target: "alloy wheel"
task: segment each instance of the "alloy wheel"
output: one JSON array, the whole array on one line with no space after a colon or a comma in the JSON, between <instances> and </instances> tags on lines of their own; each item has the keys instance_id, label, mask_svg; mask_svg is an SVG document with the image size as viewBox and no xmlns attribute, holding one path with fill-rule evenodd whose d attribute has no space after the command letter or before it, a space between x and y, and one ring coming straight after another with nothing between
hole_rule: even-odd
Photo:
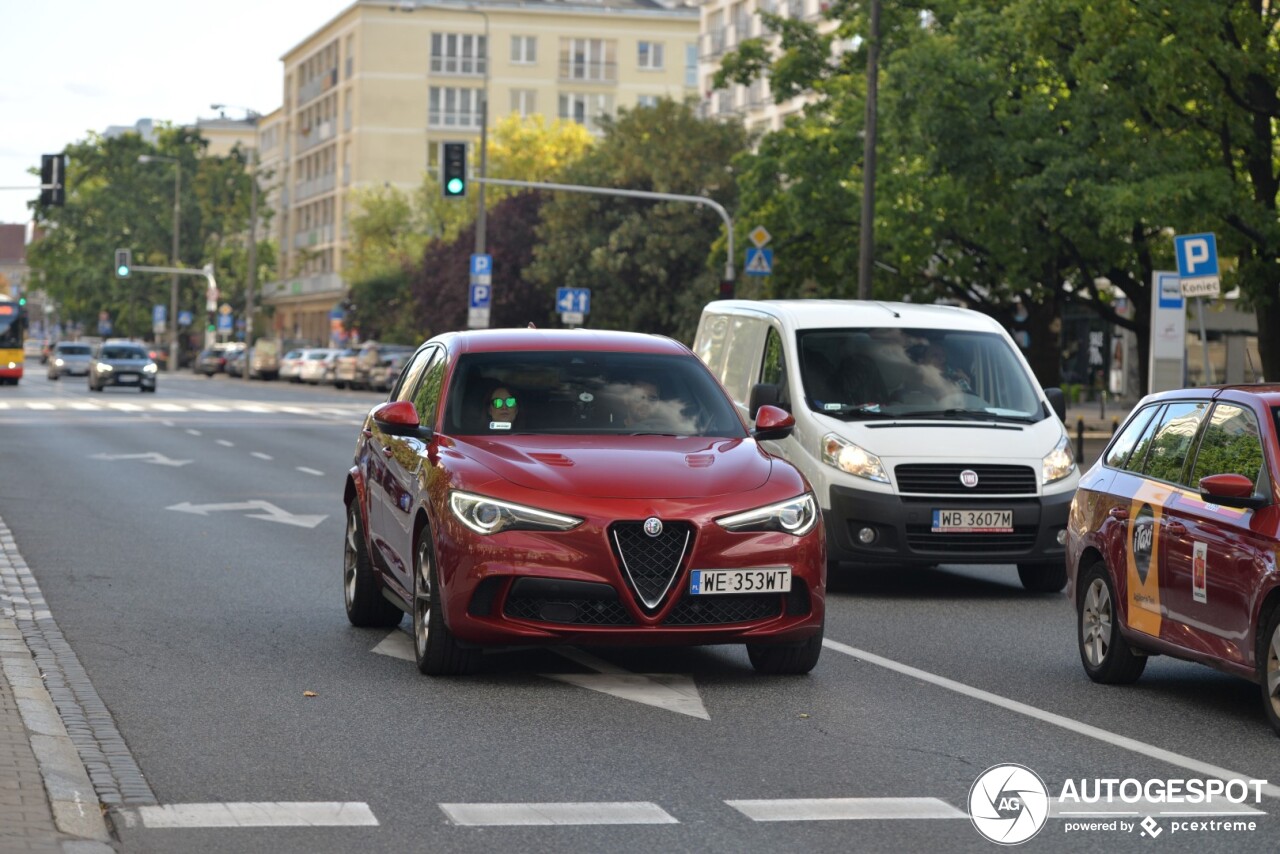
<instances>
[{"instance_id":1,"label":"alloy wheel","mask_svg":"<svg viewBox=\"0 0 1280 854\"><path fill-rule=\"evenodd\" d=\"M1280 718L1280 622L1277 622L1270 641L1266 661L1266 687L1273 712L1277 718Z\"/></svg>"},{"instance_id":2,"label":"alloy wheel","mask_svg":"<svg viewBox=\"0 0 1280 854\"><path fill-rule=\"evenodd\" d=\"M428 643L430 627L430 613L432 597L431 578L431 551L429 543L425 539L419 546L416 564L417 577L414 592L413 623L415 642L419 659L425 658Z\"/></svg>"},{"instance_id":3,"label":"alloy wheel","mask_svg":"<svg viewBox=\"0 0 1280 854\"><path fill-rule=\"evenodd\" d=\"M344 594L348 610L352 607L356 596L357 574L357 558L360 545L358 541L359 531L357 516L358 512L354 505L348 508L348 517L343 561Z\"/></svg>"},{"instance_id":4,"label":"alloy wheel","mask_svg":"<svg viewBox=\"0 0 1280 854\"><path fill-rule=\"evenodd\" d=\"M1087 589L1084 599L1081 622L1081 642L1086 658L1092 667L1101 667L1106 661L1111 641L1113 615L1111 598L1105 582L1100 578L1094 578Z\"/></svg>"}]
</instances>

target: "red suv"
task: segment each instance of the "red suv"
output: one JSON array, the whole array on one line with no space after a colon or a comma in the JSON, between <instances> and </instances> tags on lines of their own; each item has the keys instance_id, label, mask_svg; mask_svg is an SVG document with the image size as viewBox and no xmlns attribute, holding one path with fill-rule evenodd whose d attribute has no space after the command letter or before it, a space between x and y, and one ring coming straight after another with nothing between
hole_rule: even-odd
<instances>
[{"instance_id":1,"label":"red suv","mask_svg":"<svg viewBox=\"0 0 1280 854\"><path fill-rule=\"evenodd\" d=\"M1164 654L1202 663L1260 683L1266 718L1280 734L1280 574L1277 570L1280 529L1280 495L1275 477L1280 468L1277 428L1280 421L1280 385L1179 390L1148 396L1137 406L1095 466L1083 476L1071 508L1067 537L1069 589L1078 614L1077 640L1085 672L1096 682L1125 683L1138 679L1150 654Z\"/></svg>"},{"instance_id":2,"label":"red suv","mask_svg":"<svg viewBox=\"0 0 1280 854\"><path fill-rule=\"evenodd\" d=\"M816 665L822 646L826 562L823 528L810 486L793 466L761 449L760 442L785 437L795 424L788 412L765 406L750 432L711 373L686 347L666 338L631 333L521 329L443 334L419 347L384 403L372 410L363 427L345 489L347 515L343 586L348 617L355 626L393 626L410 613L418 669L427 674L459 674L473 669L484 646L549 643L690 645L745 642L753 667L767 673L806 673Z\"/></svg>"}]
</instances>

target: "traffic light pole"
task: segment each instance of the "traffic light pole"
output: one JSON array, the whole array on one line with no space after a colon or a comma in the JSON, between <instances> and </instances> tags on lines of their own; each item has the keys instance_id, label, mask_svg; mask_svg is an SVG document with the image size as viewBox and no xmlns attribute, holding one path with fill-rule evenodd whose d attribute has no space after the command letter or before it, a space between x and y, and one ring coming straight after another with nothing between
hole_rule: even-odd
<instances>
[{"instance_id":1,"label":"traffic light pole","mask_svg":"<svg viewBox=\"0 0 1280 854\"><path fill-rule=\"evenodd\" d=\"M206 264L202 269L162 266L129 266L129 272L170 273L175 295L178 275L197 275L204 276L207 282L206 301L207 309L216 308L217 286L212 264ZM173 351L176 356L176 345L178 324L176 314L176 298L173 305L175 314L170 320L173 333L175 346ZM175 362L168 370L176 372L177 366Z\"/></svg>"},{"instance_id":2,"label":"traffic light pole","mask_svg":"<svg viewBox=\"0 0 1280 854\"><path fill-rule=\"evenodd\" d=\"M725 267L725 281L731 283L735 280L734 257L734 233L732 219L723 206L709 197L580 185L487 178L472 178L482 187L487 184L535 189L554 190L647 199L658 201L675 201L703 205L711 208L718 213L725 225L727 244L727 255Z\"/></svg>"}]
</instances>

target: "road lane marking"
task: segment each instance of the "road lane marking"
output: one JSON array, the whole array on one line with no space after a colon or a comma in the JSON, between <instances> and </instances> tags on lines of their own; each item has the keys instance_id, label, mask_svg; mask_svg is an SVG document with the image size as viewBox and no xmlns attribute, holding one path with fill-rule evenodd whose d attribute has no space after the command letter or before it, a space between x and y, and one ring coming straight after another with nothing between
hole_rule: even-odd
<instances>
[{"instance_id":1,"label":"road lane marking","mask_svg":"<svg viewBox=\"0 0 1280 854\"><path fill-rule=\"evenodd\" d=\"M875 797L863 798L784 799L768 800L725 800L726 804L756 822L854 820L927 819L969 819L968 815L945 801L929 797Z\"/></svg>"},{"instance_id":2,"label":"road lane marking","mask_svg":"<svg viewBox=\"0 0 1280 854\"><path fill-rule=\"evenodd\" d=\"M269 461L273 460L273 456L260 452L252 452L251 456L262 460Z\"/></svg>"},{"instance_id":3,"label":"road lane marking","mask_svg":"<svg viewBox=\"0 0 1280 854\"><path fill-rule=\"evenodd\" d=\"M260 512L244 514L249 518L259 519L302 527L313 528L328 517L324 515L314 515L292 514L265 500L256 499L244 502L195 505L190 502L184 502L164 509L204 516L214 512L256 510Z\"/></svg>"},{"instance_id":4,"label":"road lane marking","mask_svg":"<svg viewBox=\"0 0 1280 854\"><path fill-rule=\"evenodd\" d=\"M675 824L679 821L653 802L567 802L563 803L444 803L438 804L453 824L467 826L519 826L580 825L657 824Z\"/></svg>"},{"instance_id":5,"label":"road lane marking","mask_svg":"<svg viewBox=\"0 0 1280 854\"><path fill-rule=\"evenodd\" d=\"M202 435L201 431L194 429L187 429L185 432L193 436L200 436Z\"/></svg>"},{"instance_id":6,"label":"road lane marking","mask_svg":"<svg viewBox=\"0 0 1280 854\"><path fill-rule=\"evenodd\" d=\"M822 645L831 650L935 685L963 695L1130 751L1210 777L1225 780L1251 780L1257 778L1207 763L1023 703L934 674L825 638ZM1261 787L1262 792L1273 798L1280 798L1280 786L1268 784Z\"/></svg>"},{"instance_id":7,"label":"road lane marking","mask_svg":"<svg viewBox=\"0 0 1280 854\"><path fill-rule=\"evenodd\" d=\"M219 439L215 441L218 444L225 447L234 447L234 443L228 440L223 439Z\"/></svg>"},{"instance_id":8,"label":"road lane marking","mask_svg":"<svg viewBox=\"0 0 1280 854\"><path fill-rule=\"evenodd\" d=\"M27 408L31 410L48 411L52 410L55 408L53 404L41 402L33 402L35 401L27 403Z\"/></svg>"},{"instance_id":9,"label":"road lane marking","mask_svg":"<svg viewBox=\"0 0 1280 854\"><path fill-rule=\"evenodd\" d=\"M272 410L266 407L254 404L239 404L234 407L236 410L253 413L270 413Z\"/></svg>"},{"instance_id":10,"label":"road lane marking","mask_svg":"<svg viewBox=\"0 0 1280 854\"><path fill-rule=\"evenodd\" d=\"M209 412L228 412L232 410L228 407L217 404L207 403L193 403L192 408L197 410Z\"/></svg>"},{"instance_id":11,"label":"road lane marking","mask_svg":"<svg viewBox=\"0 0 1280 854\"><path fill-rule=\"evenodd\" d=\"M113 403L109 404L109 407L116 410L127 412L136 412L141 411L145 408L136 404L120 402L121 403Z\"/></svg>"},{"instance_id":12,"label":"road lane marking","mask_svg":"<svg viewBox=\"0 0 1280 854\"><path fill-rule=\"evenodd\" d=\"M317 476L323 476L324 472L312 468L306 467L300 467L295 468L300 472Z\"/></svg>"},{"instance_id":13,"label":"road lane marking","mask_svg":"<svg viewBox=\"0 0 1280 854\"><path fill-rule=\"evenodd\" d=\"M152 408L159 411L170 412L186 412L189 410L185 407L180 405L168 403L157 402L150 405Z\"/></svg>"},{"instance_id":14,"label":"road lane marking","mask_svg":"<svg viewBox=\"0 0 1280 854\"><path fill-rule=\"evenodd\" d=\"M72 409L83 411L99 411L102 409L97 405L92 403L82 402L70 402L69 405Z\"/></svg>"},{"instance_id":15,"label":"road lane marking","mask_svg":"<svg viewBox=\"0 0 1280 854\"><path fill-rule=\"evenodd\" d=\"M7 410L10 408L10 404L7 402L0 402L0 410Z\"/></svg>"},{"instance_id":16,"label":"road lane marking","mask_svg":"<svg viewBox=\"0 0 1280 854\"><path fill-rule=\"evenodd\" d=\"M312 414L312 410L304 409L299 407L289 406L281 406L276 408L282 412L290 414L303 415L307 415Z\"/></svg>"},{"instance_id":17,"label":"road lane marking","mask_svg":"<svg viewBox=\"0 0 1280 854\"><path fill-rule=\"evenodd\" d=\"M253 827L305 827L376 826L380 824L366 802L233 802L229 803L201 803L146 806L120 811L126 823L132 825L131 819L136 818L145 828L154 829Z\"/></svg>"}]
</instances>

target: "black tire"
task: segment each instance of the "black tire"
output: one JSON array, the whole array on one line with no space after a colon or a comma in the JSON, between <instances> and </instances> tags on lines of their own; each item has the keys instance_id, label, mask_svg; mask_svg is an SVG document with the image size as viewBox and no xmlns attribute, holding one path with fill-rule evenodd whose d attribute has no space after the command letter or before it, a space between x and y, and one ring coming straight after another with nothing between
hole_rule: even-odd
<instances>
[{"instance_id":1,"label":"black tire","mask_svg":"<svg viewBox=\"0 0 1280 854\"><path fill-rule=\"evenodd\" d=\"M439 576L430 531L425 529L421 532L414 559L413 628L415 659L419 672L434 676L465 675L474 671L479 662L479 650L462 647L445 624L439 594Z\"/></svg>"},{"instance_id":2,"label":"black tire","mask_svg":"<svg viewBox=\"0 0 1280 854\"><path fill-rule=\"evenodd\" d=\"M1065 561L1049 563L1019 563L1017 567L1019 578L1025 589L1031 592L1044 593L1054 593L1062 591L1067 581L1067 575Z\"/></svg>"},{"instance_id":3,"label":"black tire","mask_svg":"<svg viewBox=\"0 0 1280 854\"><path fill-rule=\"evenodd\" d=\"M773 675L803 675L809 673L816 665L821 654L824 628L820 628L818 632L799 644L746 644L748 656L753 667L759 673Z\"/></svg>"},{"instance_id":4,"label":"black tire","mask_svg":"<svg viewBox=\"0 0 1280 854\"><path fill-rule=\"evenodd\" d=\"M343 568L344 599L347 616L353 626L369 628L390 628L399 625L403 617L402 610L381 595L371 566L357 504L353 501L348 506Z\"/></svg>"},{"instance_id":5,"label":"black tire","mask_svg":"<svg viewBox=\"0 0 1280 854\"><path fill-rule=\"evenodd\" d=\"M1147 660L1146 656L1136 654L1121 632L1114 589L1105 563L1100 560L1092 564L1082 575L1077 594L1077 641L1082 663L1089 678L1096 682L1106 684L1129 684L1137 680L1144 670Z\"/></svg>"},{"instance_id":6,"label":"black tire","mask_svg":"<svg viewBox=\"0 0 1280 854\"><path fill-rule=\"evenodd\" d=\"M58 374L54 373L48 375L48 379L52 381L57 381L60 377Z\"/></svg>"},{"instance_id":7,"label":"black tire","mask_svg":"<svg viewBox=\"0 0 1280 854\"><path fill-rule=\"evenodd\" d=\"M1266 718L1276 733L1280 736L1280 605L1272 609L1261 637L1259 661L1258 665L1262 696Z\"/></svg>"}]
</instances>

